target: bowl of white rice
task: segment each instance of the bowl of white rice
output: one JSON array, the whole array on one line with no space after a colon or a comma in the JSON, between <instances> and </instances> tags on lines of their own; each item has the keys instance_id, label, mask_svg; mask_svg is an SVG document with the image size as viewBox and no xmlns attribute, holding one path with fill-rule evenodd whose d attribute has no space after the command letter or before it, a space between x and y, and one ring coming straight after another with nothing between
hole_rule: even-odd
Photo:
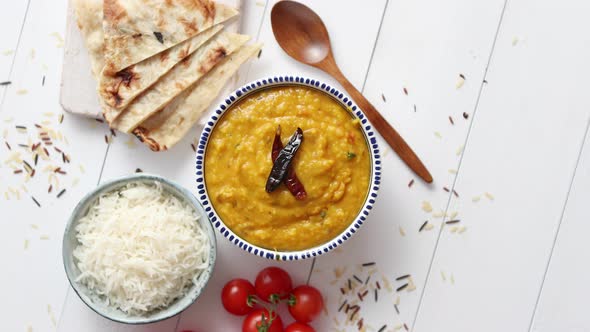
<instances>
[{"instance_id":1,"label":"bowl of white rice","mask_svg":"<svg viewBox=\"0 0 590 332\"><path fill-rule=\"evenodd\" d=\"M66 226L63 241L63 257L66 274L72 287L84 303L97 313L113 321L129 324L143 324L156 322L177 315L197 300L210 278L216 260L216 241L213 227L205 212L192 193L177 184L155 175L137 174L128 177L104 183L85 196L75 208Z\"/></svg>"}]
</instances>

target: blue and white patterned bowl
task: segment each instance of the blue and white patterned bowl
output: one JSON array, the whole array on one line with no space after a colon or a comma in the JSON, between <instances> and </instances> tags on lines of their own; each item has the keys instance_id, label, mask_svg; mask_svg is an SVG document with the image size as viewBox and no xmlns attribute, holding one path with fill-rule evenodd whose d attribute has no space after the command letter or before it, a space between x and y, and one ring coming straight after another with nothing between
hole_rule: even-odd
<instances>
[{"instance_id":1,"label":"blue and white patterned bowl","mask_svg":"<svg viewBox=\"0 0 590 332\"><path fill-rule=\"evenodd\" d=\"M67 277L73 289L83 302L91 309L100 315L113 321L128 324L144 324L157 322L177 315L194 303L200 295L206 286L213 271L216 259L216 241L214 228L202 207L191 192L176 183L159 176L140 173L107 182L102 184L83 197L74 209L70 218L67 223L64 233L62 250L63 262ZM76 280L80 273L73 256L73 251L79 244L76 235L76 227L80 219L86 215L91 205L93 205L102 194L120 189L130 183L145 183L152 184L156 182L160 183L165 190L193 208L198 216L200 216L198 223L209 238L210 249L209 264L207 268L199 274L192 286L188 289L186 294L165 308L151 312L145 315L131 315L107 305L102 301L97 300L93 292Z\"/></svg>"},{"instance_id":2,"label":"blue and white patterned bowl","mask_svg":"<svg viewBox=\"0 0 590 332\"><path fill-rule=\"evenodd\" d=\"M196 167L197 197L203 206L210 220L223 236L242 249L257 256L273 259L287 261L311 258L329 252L350 238L361 226L366 220L375 201L381 180L381 160L376 137L371 125L364 114L351 98L333 87L318 80L295 76L275 76L254 81L243 86L228 96L215 111L211 118L207 121L200 137L196 155ZM266 88L277 86L303 86L313 88L326 94L340 102L342 106L350 112L352 116L359 119L363 133L369 148L371 161L371 173L369 191L364 203L358 214L349 226L340 234L326 243L309 249L283 252L271 250L254 245L237 235L225 224L212 205L210 200L205 181L205 171L204 162L210 136L220 118L236 103L245 97Z\"/></svg>"}]
</instances>

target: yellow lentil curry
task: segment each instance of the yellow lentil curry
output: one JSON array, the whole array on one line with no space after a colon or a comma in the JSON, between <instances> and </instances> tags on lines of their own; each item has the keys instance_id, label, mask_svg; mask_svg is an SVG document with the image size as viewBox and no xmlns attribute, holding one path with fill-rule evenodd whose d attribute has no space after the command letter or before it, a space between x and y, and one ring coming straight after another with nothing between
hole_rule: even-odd
<instances>
[{"instance_id":1,"label":"yellow lentil curry","mask_svg":"<svg viewBox=\"0 0 590 332\"><path fill-rule=\"evenodd\" d=\"M211 135L205 158L205 181L213 206L226 225L239 236L251 243L271 250L288 251L307 249L328 242L348 227L361 208L366 198L370 179L370 157L368 147L358 122L338 102L322 92L309 88L297 86L285 86L266 89L246 97L228 110L218 122ZM303 141L291 164L307 193L305 200L296 200L283 183L272 193L265 192L265 184L272 167L271 152L274 136L279 124L282 129L282 141L284 145L299 126L303 131Z\"/></svg>"}]
</instances>

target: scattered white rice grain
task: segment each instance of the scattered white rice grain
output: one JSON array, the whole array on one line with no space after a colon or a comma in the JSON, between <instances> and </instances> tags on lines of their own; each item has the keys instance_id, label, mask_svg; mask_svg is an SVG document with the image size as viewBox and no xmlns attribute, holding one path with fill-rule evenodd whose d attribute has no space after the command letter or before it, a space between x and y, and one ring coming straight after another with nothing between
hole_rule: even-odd
<instances>
[{"instance_id":1,"label":"scattered white rice grain","mask_svg":"<svg viewBox=\"0 0 590 332\"><path fill-rule=\"evenodd\" d=\"M457 174L457 170L455 169L450 169L447 171L451 174Z\"/></svg>"},{"instance_id":2,"label":"scattered white rice grain","mask_svg":"<svg viewBox=\"0 0 590 332\"><path fill-rule=\"evenodd\" d=\"M488 199L493 201L495 198L491 193L487 192L484 193L484 194Z\"/></svg>"},{"instance_id":3,"label":"scattered white rice grain","mask_svg":"<svg viewBox=\"0 0 590 332\"><path fill-rule=\"evenodd\" d=\"M17 95L24 95L28 93L28 90L26 89L18 89L16 92Z\"/></svg>"},{"instance_id":4,"label":"scattered white rice grain","mask_svg":"<svg viewBox=\"0 0 590 332\"><path fill-rule=\"evenodd\" d=\"M433 213L432 216L434 218L441 218L445 215L444 211L441 210L441 211Z\"/></svg>"},{"instance_id":5,"label":"scattered white rice grain","mask_svg":"<svg viewBox=\"0 0 590 332\"><path fill-rule=\"evenodd\" d=\"M256 5L260 7L264 7L265 6L265 2L261 1L257 1L256 4Z\"/></svg>"},{"instance_id":6,"label":"scattered white rice grain","mask_svg":"<svg viewBox=\"0 0 590 332\"><path fill-rule=\"evenodd\" d=\"M53 33L48 34L56 39L56 47L59 48L63 47L64 43L64 40L61 35L57 32L51 32Z\"/></svg>"},{"instance_id":7,"label":"scattered white rice grain","mask_svg":"<svg viewBox=\"0 0 590 332\"><path fill-rule=\"evenodd\" d=\"M52 112L45 112L44 111L43 116L50 117L54 116L54 113Z\"/></svg>"},{"instance_id":8,"label":"scattered white rice grain","mask_svg":"<svg viewBox=\"0 0 590 332\"><path fill-rule=\"evenodd\" d=\"M29 241L30 240L26 239L24 241L24 250L27 250L29 246Z\"/></svg>"},{"instance_id":9,"label":"scattered white rice grain","mask_svg":"<svg viewBox=\"0 0 590 332\"><path fill-rule=\"evenodd\" d=\"M36 52L34 48L32 48L29 53L30 58L33 59L35 58Z\"/></svg>"},{"instance_id":10,"label":"scattered white rice grain","mask_svg":"<svg viewBox=\"0 0 590 332\"><path fill-rule=\"evenodd\" d=\"M428 201L423 201L422 204L422 210L428 213L431 213L433 210L431 203Z\"/></svg>"},{"instance_id":11,"label":"scattered white rice grain","mask_svg":"<svg viewBox=\"0 0 590 332\"><path fill-rule=\"evenodd\" d=\"M434 133L435 137L438 137L436 138L442 139L442 134L441 136L440 132L436 131Z\"/></svg>"},{"instance_id":12,"label":"scattered white rice grain","mask_svg":"<svg viewBox=\"0 0 590 332\"><path fill-rule=\"evenodd\" d=\"M458 215L459 214L458 211L455 211L451 212L448 216L451 220L455 219Z\"/></svg>"},{"instance_id":13,"label":"scattered white rice grain","mask_svg":"<svg viewBox=\"0 0 590 332\"><path fill-rule=\"evenodd\" d=\"M30 224L30 226L31 228L37 230L35 229L39 229L39 226L36 224Z\"/></svg>"},{"instance_id":14,"label":"scattered white rice grain","mask_svg":"<svg viewBox=\"0 0 590 332\"><path fill-rule=\"evenodd\" d=\"M6 56L10 55L14 53L14 50L10 49L7 49L5 50L1 53L5 56Z\"/></svg>"},{"instance_id":15,"label":"scattered white rice grain","mask_svg":"<svg viewBox=\"0 0 590 332\"><path fill-rule=\"evenodd\" d=\"M434 227L434 225L430 223L428 224L424 227L424 230L428 231L433 229Z\"/></svg>"},{"instance_id":16,"label":"scattered white rice grain","mask_svg":"<svg viewBox=\"0 0 590 332\"><path fill-rule=\"evenodd\" d=\"M47 235L41 235L40 238L40 240L49 240L49 236Z\"/></svg>"},{"instance_id":17,"label":"scattered white rice grain","mask_svg":"<svg viewBox=\"0 0 590 332\"><path fill-rule=\"evenodd\" d=\"M10 200L10 199L9 195L7 191L4 192L5 200Z\"/></svg>"},{"instance_id":18,"label":"scattered white rice grain","mask_svg":"<svg viewBox=\"0 0 590 332\"><path fill-rule=\"evenodd\" d=\"M454 286L455 281L454 276L455 275L451 274L450 279L451 284L453 284Z\"/></svg>"},{"instance_id":19,"label":"scattered white rice grain","mask_svg":"<svg viewBox=\"0 0 590 332\"><path fill-rule=\"evenodd\" d=\"M476 196L472 197L472 202L479 202L481 198L481 196L477 195L479 196Z\"/></svg>"},{"instance_id":20,"label":"scattered white rice grain","mask_svg":"<svg viewBox=\"0 0 590 332\"><path fill-rule=\"evenodd\" d=\"M33 332L33 327L30 325L28 325L27 328L27 332Z\"/></svg>"},{"instance_id":21,"label":"scattered white rice grain","mask_svg":"<svg viewBox=\"0 0 590 332\"><path fill-rule=\"evenodd\" d=\"M459 76L456 83L456 89L459 89L464 85L465 81L464 77L460 76Z\"/></svg>"},{"instance_id":22,"label":"scattered white rice grain","mask_svg":"<svg viewBox=\"0 0 590 332\"><path fill-rule=\"evenodd\" d=\"M52 323L53 326L56 327L57 327L57 323L54 315L50 304L48 304L47 307L48 314Z\"/></svg>"},{"instance_id":23,"label":"scattered white rice grain","mask_svg":"<svg viewBox=\"0 0 590 332\"><path fill-rule=\"evenodd\" d=\"M72 187L76 187L77 186L79 182L79 177L78 179L77 177L73 179L72 182Z\"/></svg>"},{"instance_id":24,"label":"scattered white rice grain","mask_svg":"<svg viewBox=\"0 0 590 332\"><path fill-rule=\"evenodd\" d=\"M519 40L520 39L516 36L514 36L512 40L512 46L516 46L518 44Z\"/></svg>"},{"instance_id":25,"label":"scattered white rice grain","mask_svg":"<svg viewBox=\"0 0 590 332\"><path fill-rule=\"evenodd\" d=\"M406 235L405 231L400 225L399 227L399 232L402 237Z\"/></svg>"},{"instance_id":26,"label":"scattered white rice grain","mask_svg":"<svg viewBox=\"0 0 590 332\"><path fill-rule=\"evenodd\" d=\"M460 234L464 233L467 229L467 227L465 226L461 226L458 231L459 235Z\"/></svg>"},{"instance_id":27,"label":"scattered white rice grain","mask_svg":"<svg viewBox=\"0 0 590 332\"><path fill-rule=\"evenodd\" d=\"M440 273L441 273L441 277L443 281L446 281L447 279L445 272L441 270Z\"/></svg>"},{"instance_id":28,"label":"scattered white rice grain","mask_svg":"<svg viewBox=\"0 0 590 332\"><path fill-rule=\"evenodd\" d=\"M453 226L452 228L451 226L450 232L452 233L456 233L458 229L458 228L457 226Z\"/></svg>"},{"instance_id":29,"label":"scattered white rice grain","mask_svg":"<svg viewBox=\"0 0 590 332\"><path fill-rule=\"evenodd\" d=\"M464 145L462 145L458 147L456 151L456 155L459 156L462 154L464 147Z\"/></svg>"}]
</instances>

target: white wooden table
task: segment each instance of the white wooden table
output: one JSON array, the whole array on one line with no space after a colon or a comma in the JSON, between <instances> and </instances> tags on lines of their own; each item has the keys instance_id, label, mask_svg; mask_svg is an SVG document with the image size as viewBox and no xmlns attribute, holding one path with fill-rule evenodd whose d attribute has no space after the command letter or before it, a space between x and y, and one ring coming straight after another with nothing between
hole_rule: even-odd
<instances>
[{"instance_id":1,"label":"white wooden table","mask_svg":"<svg viewBox=\"0 0 590 332\"><path fill-rule=\"evenodd\" d=\"M590 331L590 316L587 312L590 274L590 210L586 207L590 192L590 156L589 115L590 3L586 0L432 0L304 1L324 18L331 35L338 63L349 78L402 134L422 158L436 179L431 187L417 180L410 188L407 184L415 177L384 144L384 177L378 202L363 229L341 248L316 260L278 264L292 273L297 283L309 282L323 290L328 310L315 325L318 331L358 330L337 309L344 299L357 295L339 291L353 275L365 279L370 270L373 274L369 284L382 280L379 300L367 295L360 312L369 332L387 324L386 332L405 328L415 331ZM100 182L134 172L136 168L168 177L193 189L193 153L189 144L199 133L198 127L173 150L155 155L121 133L106 145L104 137L110 134L104 124L66 114L59 124L62 112L58 100L67 0L4 0L0 12L0 82L12 81L0 89L0 245L3 267L0 276L0 330L5 331L183 331L239 331L241 320L222 311L219 295L223 283L236 276L252 278L260 268L276 263L248 255L219 237L218 261L213 279L200 300L180 316L154 325L130 327L106 321L86 308L70 289L61 264L61 235L69 213L82 195ZM262 55L240 71L239 84L270 74L300 74L337 84L318 70L293 62L275 44L268 17L274 1L244 0L242 31L266 43ZM35 177L24 183L24 174L16 174L6 161L37 135L34 124L45 121L65 137L57 142L72 162L64 165L54 149L48 162L41 160ZM60 165L66 174L59 174L59 184L48 193L49 172L43 172L44 165ZM399 292L395 289L407 282L394 279L409 273L412 284ZM418 232L425 219L432 225ZM450 219L461 219L457 224L443 224ZM376 262L374 267L360 267L366 262ZM388 292L383 278L392 281ZM58 190L67 190L57 199Z\"/></svg>"}]
</instances>

